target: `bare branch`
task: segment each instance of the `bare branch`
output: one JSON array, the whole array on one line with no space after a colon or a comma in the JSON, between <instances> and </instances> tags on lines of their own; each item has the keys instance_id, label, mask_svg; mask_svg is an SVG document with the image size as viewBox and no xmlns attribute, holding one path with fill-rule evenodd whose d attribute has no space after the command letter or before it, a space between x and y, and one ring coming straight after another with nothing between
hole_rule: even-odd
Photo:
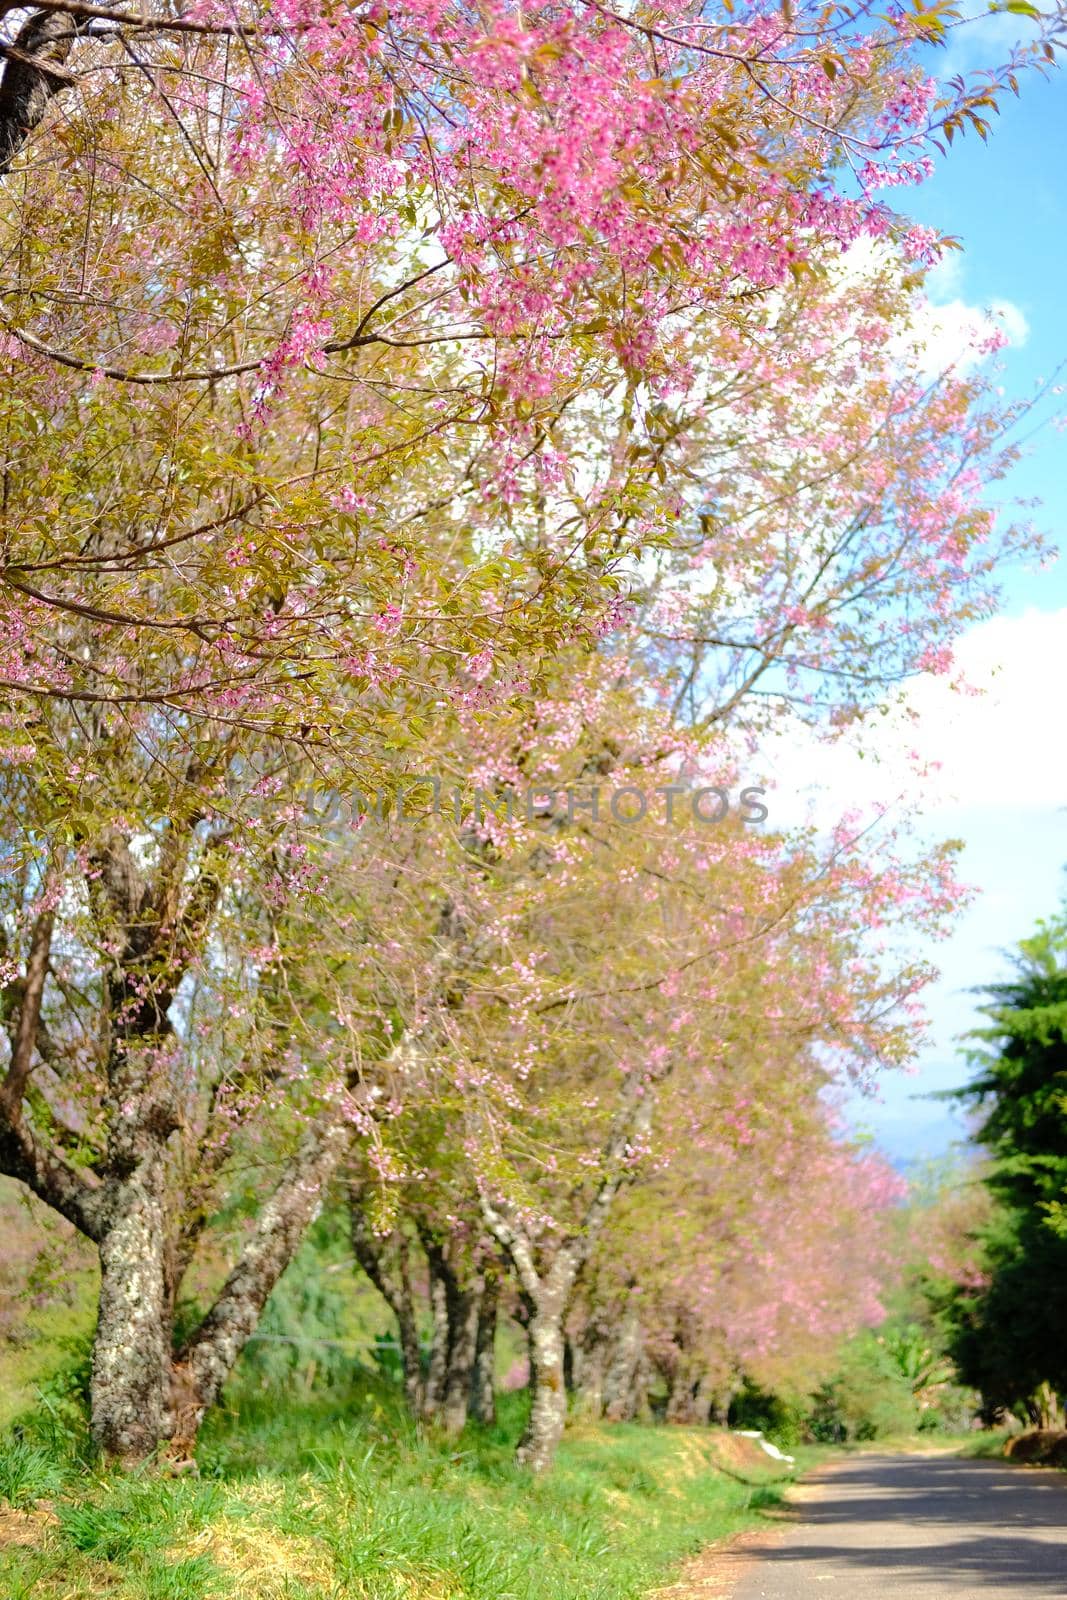
<instances>
[{"instance_id":1,"label":"bare branch","mask_svg":"<svg viewBox=\"0 0 1067 1600\"><path fill-rule=\"evenodd\" d=\"M27 963L26 976L21 987L21 999L12 1041L11 1060L3 1083L0 1087L0 1116L15 1126L20 1120L22 1102L30 1072L34 1049L37 1040L42 1000L51 947L54 914L50 908L40 912L34 923Z\"/></svg>"}]
</instances>

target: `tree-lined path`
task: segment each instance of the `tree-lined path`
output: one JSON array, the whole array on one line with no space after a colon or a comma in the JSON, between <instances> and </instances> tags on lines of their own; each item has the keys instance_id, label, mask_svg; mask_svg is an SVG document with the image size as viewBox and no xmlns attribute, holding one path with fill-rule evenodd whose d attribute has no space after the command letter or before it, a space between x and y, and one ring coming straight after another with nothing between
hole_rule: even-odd
<instances>
[{"instance_id":1,"label":"tree-lined path","mask_svg":"<svg viewBox=\"0 0 1067 1600\"><path fill-rule=\"evenodd\" d=\"M870 1455L854 1459L811 1486L800 1520L745 1567L730 1600L796 1600L813 1595L826 1600L932 1600L1067 1596L1067 1481L1062 1474L954 1458Z\"/></svg>"}]
</instances>

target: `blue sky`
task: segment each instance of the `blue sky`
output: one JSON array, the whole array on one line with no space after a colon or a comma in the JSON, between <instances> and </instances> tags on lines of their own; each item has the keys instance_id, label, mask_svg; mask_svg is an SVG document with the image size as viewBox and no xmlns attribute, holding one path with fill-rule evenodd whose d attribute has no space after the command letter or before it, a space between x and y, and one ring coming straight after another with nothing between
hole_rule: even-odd
<instances>
[{"instance_id":1,"label":"blue sky","mask_svg":"<svg viewBox=\"0 0 1067 1600\"><path fill-rule=\"evenodd\" d=\"M771 754L768 779L790 809L832 796L835 815L851 804L880 804L903 790L916 794L916 779L902 752L911 744L942 767L922 783L920 834L930 840L960 838L964 843L959 876L978 891L947 942L917 951L939 965L943 976L926 994L931 1030L913 1073L883 1074L877 1100L854 1097L846 1108L853 1127L870 1133L898 1165L943 1154L966 1134L961 1112L926 1095L962 1084L968 1076L958 1037L978 1021L975 987L1006 975L1008 951L1058 906L1067 883L1067 556L1043 571L1009 568L1003 573L1003 615L976 625L962 638L957 658L968 681L988 691L978 699L952 693L945 680L920 679L909 688L908 701L921 718L917 734L905 721L886 723L870 760L844 749L783 748ZM1020 75L1021 98L1005 95L988 144L972 133L955 143L933 177L916 190L892 190L889 198L916 220L962 239L964 251L938 270L929 293L942 308L952 357L960 348L950 331L998 305L1013 342L999 357L1005 398L1029 397L1067 358L1067 70L1043 78L1034 71ZM1067 369L1063 392L1036 415L1044 420L1008 481L995 487L996 501L1039 498L1041 505L1026 514L1067 552L1067 433L1049 424L1067 411ZM986 17L932 56L931 67L941 78L1004 61L1027 19L1003 15Z\"/></svg>"},{"instance_id":2,"label":"blue sky","mask_svg":"<svg viewBox=\"0 0 1067 1600\"><path fill-rule=\"evenodd\" d=\"M964 1132L958 1112L915 1096L961 1083L967 1073L954 1040L977 1020L971 987L1004 974L1003 952L1031 930L1035 920L1054 911L1064 888L1067 854L1067 555L1044 572L1007 571L1004 578L1006 626L987 628L984 658L998 657L1007 686L999 707L969 718L969 748L948 739L944 760L959 773L960 802L939 806L926 824L931 836L959 836L966 842L961 874L982 891L949 943L929 952L944 974L929 998L933 1034L914 1075L884 1079L879 1103L853 1103L851 1114L898 1161L941 1153ZM1067 357L1067 71L1060 69L1047 78L1024 74L1019 100L1007 95L988 144L971 135L956 143L931 180L902 199L912 217L962 238L964 252L946 290L974 307L1007 300L1025 318L1026 338L1003 353L1003 383L1007 396L1027 395ZM1043 501L1033 519L1067 548L1067 434L1046 425L1034 438L1004 492ZM1002 54L1006 33L1015 37L1023 19L999 17L979 24L978 38L934 55L938 74L990 64ZM1022 735L1013 751L1000 736L1014 722Z\"/></svg>"},{"instance_id":3,"label":"blue sky","mask_svg":"<svg viewBox=\"0 0 1067 1600\"><path fill-rule=\"evenodd\" d=\"M1067 358L1067 66L1042 77L1034 71L1021 75L1019 96L1001 95L1001 112L987 145L972 133L957 141L930 180L900 197L909 214L964 241L957 288L967 302L978 305L1007 299L1023 313L1030 331L1023 345L1006 352L1004 382L1009 395L1027 394ZM1016 472L1013 488L1019 495L1039 495L1044 503L1039 522L1053 530L1067 528L1067 439L1047 426L1033 441L1030 458ZM1030 603L1046 611L1067 604L1067 558L1049 574L1009 576L1007 611L1019 613ZM999 17L986 26L987 49L954 46L933 54L933 64L940 72L997 61L996 41L1010 24L1012 37L1023 19Z\"/></svg>"}]
</instances>

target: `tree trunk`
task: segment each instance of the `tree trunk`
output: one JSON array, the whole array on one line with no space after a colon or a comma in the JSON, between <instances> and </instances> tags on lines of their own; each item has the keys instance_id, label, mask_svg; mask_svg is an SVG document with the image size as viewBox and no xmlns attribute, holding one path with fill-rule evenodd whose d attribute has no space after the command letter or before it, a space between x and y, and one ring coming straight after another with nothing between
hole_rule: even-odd
<instances>
[{"instance_id":1,"label":"tree trunk","mask_svg":"<svg viewBox=\"0 0 1067 1600\"><path fill-rule=\"evenodd\" d=\"M603 1417L604 1411L605 1358L606 1354L604 1346L600 1344L581 1353L576 1379L575 1392L575 1409L585 1420L596 1421Z\"/></svg>"},{"instance_id":2,"label":"tree trunk","mask_svg":"<svg viewBox=\"0 0 1067 1600\"><path fill-rule=\"evenodd\" d=\"M449 1323L447 1287L443 1278L430 1263L430 1295L432 1324L430 1357L425 1389L423 1410L426 1417L432 1418L438 1415L443 1405L448 1372Z\"/></svg>"},{"instance_id":3,"label":"tree trunk","mask_svg":"<svg viewBox=\"0 0 1067 1600\"><path fill-rule=\"evenodd\" d=\"M737 1391L737 1387L734 1383L716 1391L711 1398L709 1420L714 1425L724 1428L728 1426L730 1406Z\"/></svg>"},{"instance_id":4,"label":"tree trunk","mask_svg":"<svg viewBox=\"0 0 1067 1600\"><path fill-rule=\"evenodd\" d=\"M484 1275L484 1285L479 1308L470 1394L470 1415L476 1422L491 1426L496 1420L495 1389L495 1352L499 1294L499 1281L495 1268L487 1268Z\"/></svg>"},{"instance_id":5,"label":"tree trunk","mask_svg":"<svg viewBox=\"0 0 1067 1600\"><path fill-rule=\"evenodd\" d=\"M649 1421L652 1417L652 1411L648 1394L652 1384L651 1365L642 1349L633 1375L630 1420Z\"/></svg>"},{"instance_id":6,"label":"tree trunk","mask_svg":"<svg viewBox=\"0 0 1067 1600\"><path fill-rule=\"evenodd\" d=\"M564 1374L564 1321L580 1270L590 1255L619 1190L631 1175L629 1160L650 1127L654 1098L647 1083L639 1083L634 1077L630 1100L615 1123L603 1154L603 1173L585 1209L580 1228L557 1249L548 1270L538 1270L536 1247L509 1201L480 1192L483 1218L490 1233L511 1258L531 1313L528 1331L532 1396L529 1424L517 1451L517 1460L537 1473L548 1468L565 1425L567 1404Z\"/></svg>"},{"instance_id":7,"label":"tree trunk","mask_svg":"<svg viewBox=\"0 0 1067 1600\"><path fill-rule=\"evenodd\" d=\"M154 881L146 880L121 829L110 827L91 846L87 884L91 908L109 956L102 1038L107 1040L106 1149L92 1178L65 1160L22 1115L34 1050L44 1060L51 1052L42 1007L52 929L51 911L42 911L32 929L25 977L13 988L18 1012L7 1018L13 1055L0 1087L0 1167L26 1184L80 1228L98 1247L101 1270L98 1322L92 1357L91 1419L94 1442L105 1456L132 1467L165 1446L168 1454L189 1454L203 1413L214 1403L278 1279L298 1247L350 1142L351 1129L333 1112L310 1128L250 1230L235 1266L207 1317L181 1352L172 1357L173 1306L202 1221L198 1210L206 1201L200 1168L191 1219L178 1192L169 1141L185 1124L173 1068L174 1037L168 1013L193 955L203 949L223 885L212 851L228 848L224 837L211 846L195 882L186 886L187 848L195 823L187 819L167 833ZM0 1002L10 1013L13 985L6 984Z\"/></svg>"},{"instance_id":8,"label":"tree trunk","mask_svg":"<svg viewBox=\"0 0 1067 1600\"><path fill-rule=\"evenodd\" d=\"M703 1380L694 1373L691 1363L683 1355L670 1379L665 1420L669 1423L693 1426L707 1422L710 1402L705 1390Z\"/></svg>"},{"instance_id":9,"label":"tree trunk","mask_svg":"<svg viewBox=\"0 0 1067 1600\"><path fill-rule=\"evenodd\" d=\"M598 1310L591 1313L576 1343L574 1365L575 1411L587 1419L595 1422L602 1417L604 1406L604 1388L609 1350L608 1328L603 1313Z\"/></svg>"},{"instance_id":10,"label":"tree trunk","mask_svg":"<svg viewBox=\"0 0 1067 1600\"><path fill-rule=\"evenodd\" d=\"M376 1236L364 1217L362 1194L354 1184L350 1191L351 1237L356 1258L369 1279L385 1300L396 1319L403 1374L403 1383L406 1402L413 1416L422 1416L424 1401L421 1350L415 1300L410 1274L409 1239L400 1228L387 1238ZM386 1252L390 1245L395 1253L394 1262L387 1262Z\"/></svg>"},{"instance_id":11,"label":"tree trunk","mask_svg":"<svg viewBox=\"0 0 1067 1600\"><path fill-rule=\"evenodd\" d=\"M431 1380L428 1384L427 1413L438 1417L446 1433L451 1436L459 1434L465 1426L469 1409L477 1344L479 1318L484 1282L461 1252L457 1254L429 1228L421 1226L420 1231L430 1273L433 1338L431 1357Z\"/></svg>"},{"instance_id":12,"label":"tree trunk","mask_svg":"<svg viewBox=\"0 0 1067 1600\"><path fill-rule=\"evenodd\" d=\"M454 1437L460 1433L466 1424L471 1395L476 1352L481 1294L478 1287L460 1291L453 1278L445 1281L448 1292L449 1332L447 1368L441 1411L441 1421L447 1434Z\"/></svg>"},{"instance_id":13,"label":"tree trunk","mask_svg":"<svg viewBox=\"0 0 1067 1600\"><path fill-rule=\"evenodd\" d=\"M683 1307L677 1314L674 1338L672 1344L674 1360L668 1372L668 1392L665 1419L668 1423L695 1425L706 1422L711 1401L706 1392L706 1369L703 1363L694 1353L695 1333L690 1316Z\"/></svg>"},{"instance_id":14,"label":"tree trunk","mask_svg":"<svg viewBox=\"0 0 1067 1600\"><path fill-rule=\"evenodd\" d=\"M636 1380L642 1357L642 1334L636 1296L632 1294L621 1320L613 1354L603 1383L604 1415L610 1421L631 1420L637 1410Z\"/></svg>"},{"instance_id":15,"label":"tree trunk","mask_svg":"<svg viewBox=\"0 0 1067 1600\"><path fill-rule=\"evenodd\" d=\"M1054 1430L1060 1427L1060 1413L1058 1397L1047 1380L1039 1388L1036 1395L1037 1425L1044 1430Z\"/></svg>"},{"instance_id":16,"label":"tree trunk","mask_svg":"<svg viewBox=\"0 0 1067 1600\"><path fill-rule=\"evenodd\" d=\"M531 1386L531 1407L527 1427L517 1451L517 1460L536 1473L543 1472L550 1466L566 1424L566 1394L564 1378L564 1345L563 1322L564 1304L562 1297L543 1295L530 1320L528 1332Z\"/></svg>"},{"instance_id":17,"label":"tree trunk","mask_svg":"<svg viewBox=\"0 0 1067 1600\"><path fill-rule=\"evenodd\" d=\"M0 177L8 172L13 159L35 127L42 121L52 98L68 90L73 77L63 69L75 38L86 25L67 14L35 11L22 25L13 42L23 58L9 57L0 82Z\"/></svg>"},{"instance_id":18,"label":"tree trunk","mask_svg":"<svg viewBox=\"0 0 1067 1600\"><path fill-rule=\"evenodd\" d=\"M108 1226L99 1243L101 1273L98 1320L92 1353L91 1430L96 1447L107 1457L129 1467L147 1458L157 1449L166 1429L171 1342L165 1281L166 1226L162 1148L150 1150L127 1181L114 1183L107 1208Z\"/></svg>"},{"instance_id":19,"label":"tree trunk","mask_svg":"<svg viewBox=\"0 0 1067 1600\"><path fill-rule=\"evenodd\" d=\"M405 1304L397 1314L398 1336L401 1354L405 1399L410 1412L416 1417L421 1414L423 1399L423 1381L421 1348L417 1324L412 1304Z\"/></svg>"}]
</instances>

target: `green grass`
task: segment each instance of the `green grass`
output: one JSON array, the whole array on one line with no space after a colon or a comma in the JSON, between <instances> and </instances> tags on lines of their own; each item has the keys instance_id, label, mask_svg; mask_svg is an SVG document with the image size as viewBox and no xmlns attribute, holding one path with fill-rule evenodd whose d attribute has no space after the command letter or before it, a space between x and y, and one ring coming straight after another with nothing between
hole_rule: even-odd
<instances>
[{"instance_id":1,"label":"green grass","mask_svg":"<svg viewBox=\"0 0 1067 1600\"><path fill-rule=\"evenodd\" d=\"M684 1558L713 1541L759 1523L789 1481L769 1459L733 1440L727 1468L715 1431L642 1426L580 1427L567 1434L555 1472L534 1482L514 1466L511 1453L522 1422L522 1397L505 1396L501 1423L492 1430L471 1430L453 1447L409 1424L389 1386L365 1378L349 1388L290 1400L256 1391L211 1418L199 1448L200 1477L174 1480L98 1472L71 1440L64 1449L48 1416L27 1418L21 1436L0 1444L0 1491L17 1510L0 1511L0 1594L10 1600L342 1600L631 1600L665 1581Z\"/></svg>"},{"instance_id":2,"label":"green grass","mask_svg":"<svg viewBox=\"0 0 1067 1600\"><path fill-rule=\"evenodd\" d=\"M969 1458L992 1459L1003 1459L1004 1447L1011 1436L1010 1430L1002 1428L977 1431L949 1438L947 1442L962 1456Z\"/></svg>"},{"instance_id":3,"label":"green grass","mask_svg":"<svg viewBox=\"0 0 1067 1600\"><path fill-rule=\"evenodd\" d=\"M43 1447L15 1438L0 1447L0 1503L19 1509L27 1508L39 1500L60 1492L65 1486L67 1472L55 1453Z\"/></svg>"},{"instance_id":4,"label":"green grass","mask_svg":"<svg viewBox=\"0 0 1067 1600\"><path fill-rule=\"evenodd\" d=\"M869 1439L851 1440L838 1447L848 1453L878 1452L895 1453L972 1453L971 1447L992 1436L987 1433L927 1430L907 1432L888 1432ZM997 1433L996 1438L1001 1441L1005 1435Z\"/></svg>"},{"instance_id":5,"label":"green grass","mask_svg":"<svg viewBox=\"0 0 1067 1600\"><path fill-rule=\"evenodd\" d=\"M1011 1461L1015 1464L1046 1470L1067 1471L1067 1454L1062 1435L1053 1449L1049 1449L1049 1433L1044 1434L1037 1442L1037 1454L1031 1453L1026 1447L1034 1443L1028 1432L1021 1433L1017 1430L1001 1429L972 1436L962 1448L961 1454L971 1457ZM1018 1454L1006 1455L1006 1445L1014 1438L1018 1441Z\"/></svg>"},{"instance_id":6,"label":"green grass","mask_svg":"<svg viewBox=\"0 0 1067 1600\"><path fill-rule=\"evenodd\" d=\"M753 1445L701 1430L631 1426L576 1428L566 1436L555 1473L535 1482L515 1467L512 1453L524 1419L525 1397L505 1395L496 1429L472 1429L453 1445L411 1424L392 1385L365 1372L373 1336L388 1324L381 1302L354 1273L327 1218L275 1293L259 1339L247 1351L227 1402L210 1417L198 1449L199 1478L164 1479L150 1472L126 1476L99 1470L88 1452L84 1414L87 1342L93 1307L91 1272L54 1272L38 1305L12 1301L0 1334L0 1392L10 1399L0 1429L21 1414L0 1440L0 1600L376 1600L635 1600L666 1581L688 1554L760 1521L777 1505L788 1477ZM7 1275L13 1284L27 1280L37 1244L19 1210L25 1247ZM499 1352L505 1367L515 1350Z\"/></svg>"},{"instance_id":7,"label":"green grass","mask_svg":"<svg viewBox=\"0 0 1067 1600\"><path fill-rule=\"evenodd\" d=\"M87 1339L93 1322L95 1303L87 1296L75 1306L49 1306L27 1317L22 1326L18 1343L0 1339L0 1429L7 1427L33 1402L37 1386L70 1359L72 1349Z\"/></svg>"},{"instance_id":8,"label":"green grass","mask_svg":"<svg viewBox=\"0 0 1067 1600\"><path fill-rule=\"evenodd\" d=\"M0 1177L0 1236L5 1244L0 1263L0 1431L33 1402L36 1386L70 1361L72 1348L87 1339L94 1322L98 1280L93 1250L10 1179Z\"/></svg>"}]
</instances>

